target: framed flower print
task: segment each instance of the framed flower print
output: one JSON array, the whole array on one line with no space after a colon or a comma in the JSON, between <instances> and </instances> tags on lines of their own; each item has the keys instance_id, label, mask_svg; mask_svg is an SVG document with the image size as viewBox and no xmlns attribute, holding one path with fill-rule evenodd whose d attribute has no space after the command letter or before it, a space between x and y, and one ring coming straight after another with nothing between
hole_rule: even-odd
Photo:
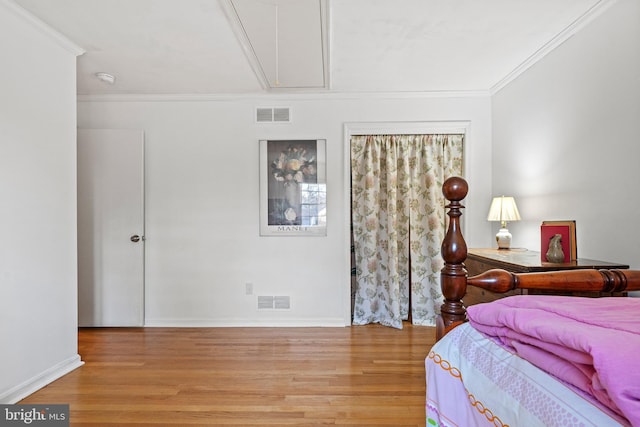
<instances>
[{"instance_id":1,"label":"framed flower print","mask_svg":"<svg viewBox=\"0 0 640 427\"><path fill-rule=\"evenodd\" d=\"M265 236L326 236L326 195L326 139L301 140L260 140L260 235Z\"/></svg>"}]
</instances>

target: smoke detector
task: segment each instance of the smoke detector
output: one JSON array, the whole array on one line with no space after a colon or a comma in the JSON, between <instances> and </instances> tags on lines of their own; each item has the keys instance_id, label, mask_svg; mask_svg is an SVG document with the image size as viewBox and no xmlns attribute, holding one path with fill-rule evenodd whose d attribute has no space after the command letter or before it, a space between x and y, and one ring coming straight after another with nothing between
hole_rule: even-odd
<instances>
[{"instance_id":1,"label":"smoke detector","mask_svg":"<svg viewBox=\"0 0 640 427\"><path fill-rule=\"evenodd\" d=\"M103 72L99 72L95 74L96 78L105 83L112 85L115 83L115 78L116 77L111 74Z\"/></svg>"}]
</instances>

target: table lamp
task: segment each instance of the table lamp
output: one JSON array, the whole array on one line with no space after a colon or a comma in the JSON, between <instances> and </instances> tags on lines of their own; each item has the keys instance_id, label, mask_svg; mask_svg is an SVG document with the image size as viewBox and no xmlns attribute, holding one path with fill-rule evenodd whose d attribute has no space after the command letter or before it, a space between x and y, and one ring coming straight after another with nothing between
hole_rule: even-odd
<instances>
[{"instance_id":1,"label":"table lamp","mask_svg":"<svg viewBox=\"0 0 640 427\"><path fill-rule=\"evenodd\" d=\"M517 221L521 219L514 199L513 197L500 196L493 198L488 216L488 221L500 221L501 225L496 237L497 244L499 249L509 249L511 244L512 236L506 227L507 221Z\"/></svg>"}]
</instances>

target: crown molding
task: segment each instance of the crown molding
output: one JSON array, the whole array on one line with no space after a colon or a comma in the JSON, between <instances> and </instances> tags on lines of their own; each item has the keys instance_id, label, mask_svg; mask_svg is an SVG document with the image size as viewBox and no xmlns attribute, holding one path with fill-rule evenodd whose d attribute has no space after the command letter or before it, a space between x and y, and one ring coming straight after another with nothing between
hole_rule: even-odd
<instances>
[{"instance_id":1,"label":"crown molding","mask_svg":"<svg viewBox=\"0 0 640 427\"><path fill-rule=\"evenodd\" d=\"M619 0L601 0L593 6L554 37L498 82L489 89L490 94L494 95L543 58L548 54L557 48L616 3Z\"/></svg>"},{"instance_id":2,"label":"crown molding","mask_svg":"<svg viewBox=\"0 0 640 427\"><path fill-rule=\"evenodd\" d=\"M423 99L446 98L474 98L491 97L490 91L484 90L477 90L475 91L444 91L400 92L335 92L323 91L302 93L298 92L275 93L271 91L263 93L202 94L80 94L76 97L78 102L222 102L248 100L276 100L280 101L289 100L295 101L318 100L348 100L371 99Z\"/></svg>"},{"instance_id":3,"label":"crown molding","mask_svg":"<svg viewBox=\"0 0 640 427\"><path fill-rule=\"evenodd\" d=\"M70 40L65 36L20 6L12 0L0 0L0 5L4 6L9 11L23 20L44 35L52 40L75 56L79 56L85 53L85 50Z\"/></svg>"}]
</instances>

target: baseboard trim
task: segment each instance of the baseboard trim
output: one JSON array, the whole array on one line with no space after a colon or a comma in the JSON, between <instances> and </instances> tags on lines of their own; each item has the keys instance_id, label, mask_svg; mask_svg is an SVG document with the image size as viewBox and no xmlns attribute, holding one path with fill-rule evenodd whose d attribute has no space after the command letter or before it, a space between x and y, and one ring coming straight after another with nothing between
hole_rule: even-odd
<instances>
[{"instance_id":1,"label":"baseboard trim","mask_svg":"<svg viewBox=\"0 0 640 427\"><path fill-rule=\"evenodd\" d=\"M15 404L26 397L81 366L84 364L79 355L75 355L57 364L32 378L0 395L0 403L5 404Z\"/></svg>"},{"instance_id":2,"label":"baseboard trim","mask_svg":"<svg viewBox=\"0 0 640 427\"><path fill-rule=\"evenodd\" d=\"M349 323L345 324L345 320L341 318L324 318L320 319L223 319L145 319L145 327L342 327L349 326Z\"/></svg>"}]
</instances>

